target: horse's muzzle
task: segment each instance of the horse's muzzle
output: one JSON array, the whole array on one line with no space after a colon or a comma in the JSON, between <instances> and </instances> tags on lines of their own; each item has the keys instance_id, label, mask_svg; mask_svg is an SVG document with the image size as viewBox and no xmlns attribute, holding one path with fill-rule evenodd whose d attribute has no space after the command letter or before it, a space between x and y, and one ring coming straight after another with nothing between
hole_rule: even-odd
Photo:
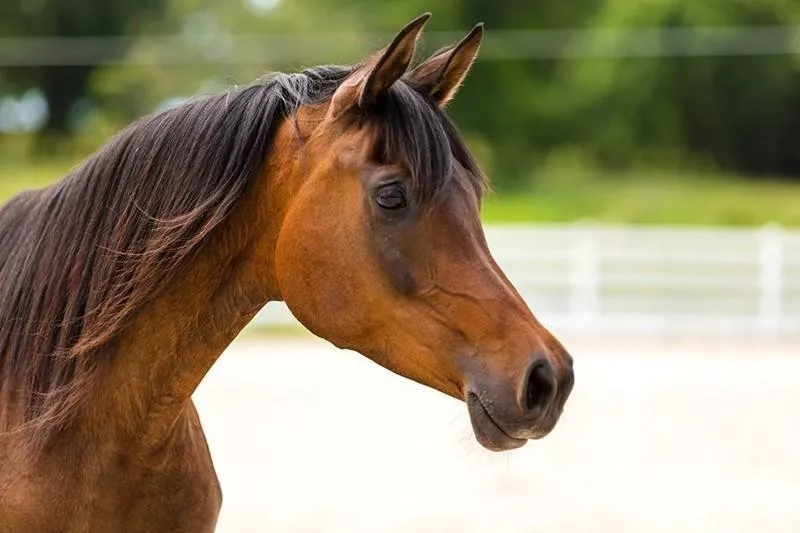
<instances>
[{"instance_id":1,"label":"horse's muzzle","mask_svg":"<svg viewBox=\"0 0 800 533\"><path fill-rule=\"evenodd\" d=\"M470 387L466 400L474 432L479 443L486 448L493 451L503 451L521 447L530 439L538 439L544 437L555 427L574 384L574 374L570 358L569 364L558 371L546 357L538 357L530 364L519 383L501 383L496 379L486 379L484 384Z\"/></svg>"}]
</instances>

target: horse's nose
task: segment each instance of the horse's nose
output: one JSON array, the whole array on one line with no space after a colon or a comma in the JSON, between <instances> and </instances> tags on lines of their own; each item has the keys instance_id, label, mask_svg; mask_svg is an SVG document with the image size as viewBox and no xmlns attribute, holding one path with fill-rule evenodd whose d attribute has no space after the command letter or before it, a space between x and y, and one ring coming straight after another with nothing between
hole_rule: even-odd
<instances>
[{"instance_id":1,"label":"horse's nose","mask_svg":"<svg viewBox=\"0 0 800 533\"><path fill-rule=\"evenodd\" d=\"M574 381L571 359L566 353L558 354L538 350L537 354L510 379L501 372L497 376L497 380L481 381L481 377L485 378L490 376L478 374L478 379L471 384L466 400L475 433L480 443L491 450L505 450L522 446L525 440L542 438L551 431L559 419L565 403L571 392Z\"/></svg>"},{"instance_id":2,"label":"horse's nose","mask_svg":"<svg viewBox=\"0 0 800 533\"><path fill-rule=\"evenodd\" d=\"M555 372L553 366L547 358L542 357L535 360L530 366L527 373L527 378L523 383L520 392L519 404L522 408L526 418L536 418L542 415L547 409L556 396L557 386Z\"/></svg>"}]
</instances>

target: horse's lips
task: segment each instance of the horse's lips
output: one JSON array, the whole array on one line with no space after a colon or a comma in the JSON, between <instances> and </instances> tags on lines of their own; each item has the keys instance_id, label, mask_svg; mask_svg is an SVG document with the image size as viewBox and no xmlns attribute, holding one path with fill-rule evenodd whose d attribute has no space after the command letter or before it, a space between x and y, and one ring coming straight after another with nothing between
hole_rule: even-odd
<instances>
[{"instance_id":1,"label":"horse's lips","mask_svg":"<svg viewBox=\"0 0 800 533\"><path fill-rule=\"evenodd\" d=\"M527 441L523 439L519 439L512 437L502 430L492 418L486 410L477 395L470 393L467 399L467 404L474 433L479 443L484 447L492 451L505 451L518 448L524 445Z\"/></svg>"}]
</instances>

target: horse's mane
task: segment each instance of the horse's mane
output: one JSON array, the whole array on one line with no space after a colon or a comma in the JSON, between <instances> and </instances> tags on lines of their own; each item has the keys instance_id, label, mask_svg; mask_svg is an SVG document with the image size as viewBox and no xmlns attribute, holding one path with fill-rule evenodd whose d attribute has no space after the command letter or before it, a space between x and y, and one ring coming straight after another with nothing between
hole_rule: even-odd
<instances>
[{"instance_id":1,"label":"horse's mane","mask_svg":"<svg viewBox=\"0 0 800 533\"><path fill-rule=\"evenodd\" d=\"M168 284L177 270L229 216L249 185L261 171L278 125L303 105L325 101L352 69L340 67L320 67L297 74L278 74L253 85L221 94L195 99L173 109L132 124L57 184L43 190L23 193L0 209L0 434L12 431L26 433L33 444L44 444L50 435L69 424L114 357L114 341L136 313ZM422 196L433 197L453 175L453 161L457 161L482 184L482 175L451 122L409 83L400 80L365 119L382 121L384 158L402 158Z\"/></svg>"}]
</instances>

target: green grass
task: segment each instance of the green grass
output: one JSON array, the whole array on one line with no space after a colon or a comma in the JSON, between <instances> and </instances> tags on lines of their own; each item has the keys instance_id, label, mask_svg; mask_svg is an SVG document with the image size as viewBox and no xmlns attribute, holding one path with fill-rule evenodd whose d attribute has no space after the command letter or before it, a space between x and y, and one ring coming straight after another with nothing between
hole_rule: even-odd
<instances>
[{"instance_id":1,"label":"green grass","mask_svg":"<svg viewBox=\"0 0 800 533\"><path fill-rule=\"evenodd\" d=\"M702 225L729 226L751 226L774 222L787 226L800 226L800 182L793 183L779 180L748 180L737 176L699 175L668 173L641 172L614 176L587 173L579 177L554 174L542 176L536 185L525 191L496 193L489 196L484 203L483 218L488 222L565 222L579 220L589 220L611 223Z\"/></svg>"},{"instance_id":2,"label":"green grass","mask_svg":"<svg viewBox=\"0 0 800 533\"><path fill-rule=\"evenodd\" d=\"M23 190L42 187L48 185L62 176L69 170L70 166L66 164L58 162L49 162L45 163L38 163L34 165L16 165L0 164L0 203L4 202L18 192Z\"/></svg>"},{"instance_id":3,"label":"green grass","mask_svg":"<svg viewBox=\"0 0 800 533\"><path fill-rule=\"evenodd\" d=\"M562 169L537 176L536 184L523 191L494 193L488 196L484 205L483 217L486 222L564 222L583 220L616 223L751 226L773 221L786 226L800 227L800 184L776 180L748 180L735 176L656 172L640 172L614 176L584 171L567 171ZM63 176L75 162L66 160L25 163L0 158L0 204L20 190L44 186Z\"/></svg>"}]
</instances>

